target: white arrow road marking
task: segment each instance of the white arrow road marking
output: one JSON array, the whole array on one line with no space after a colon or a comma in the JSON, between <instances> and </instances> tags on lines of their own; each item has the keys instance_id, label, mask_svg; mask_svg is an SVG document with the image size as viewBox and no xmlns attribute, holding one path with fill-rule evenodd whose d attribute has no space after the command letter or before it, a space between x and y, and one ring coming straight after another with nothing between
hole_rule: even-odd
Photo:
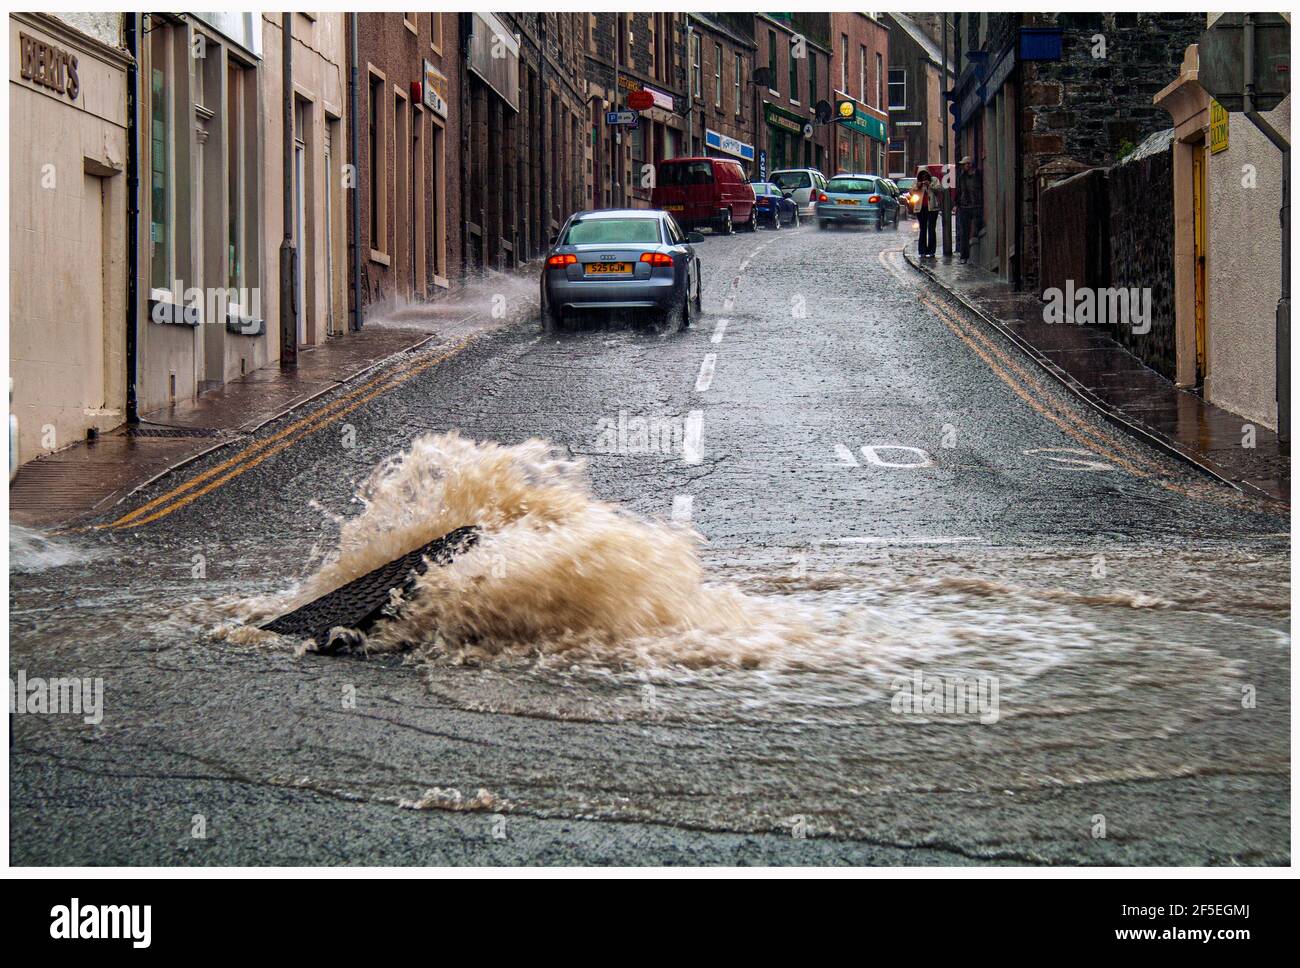
<instances>
[{"instance_id":1,"label":"white arrow road marking","mask_svg":"<svg viewBox=\"0 0 1300 968\"><path fill-rule=\"evenodd\" d=\"M712 382L717 356L715 353L707 353L703 359L695 387L696 392L703 392L708 390Z\"/></svg>"}]
</instances>

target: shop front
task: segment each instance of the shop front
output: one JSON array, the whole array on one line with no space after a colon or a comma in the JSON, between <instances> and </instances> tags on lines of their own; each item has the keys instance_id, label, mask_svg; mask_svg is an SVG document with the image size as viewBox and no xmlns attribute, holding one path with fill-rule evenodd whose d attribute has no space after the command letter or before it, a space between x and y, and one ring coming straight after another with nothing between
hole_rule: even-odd
<instances>
[{"instance_id":1,"label":"shop front","mask_svg":"<svg viewBox=\"0 0 1300 968\"><path fill-rule=\"evenodd\" d=\"M740 161L750 177L757 177L755 165L756 157L754 146L712 129L705 129L705 146L707 157L728 158Z\"/></svg>"},{"instance_id":2,"label":"shop front","mask_svg":"<svg viewBox=\"0 0 1300 968\"><path fill-rule=\"evenodd\" d=\"M764 113L768 143L767 152L767 171L810 166L814 163L813 143L811 137L813 128L810 120L769 102L764 102Z\"/></svg>"},{"instance_id":3,"label":"shop front","mask_svg":"<svg viewBox=\"0 0 1300 968\"><path fill-rule=\"evenodd\" d=\"M10 304L9 329L11 412L17 419L20 461L63 448L91 434L110 430L125 419L127 239L127 72L130 58L116 42L117 23L97 38L53 15L16 12L10 16Z\"/></svg>"},{"instance_id":4,"label":"shop front","mask_svg":"<svg viewBox=\"0 0 1300 968\"><path fill-rule=\"evenodd\" d=\"M885 122L853 100L840 99L836 106L836 171L843 172L881 174L885 173L885 159L887 144L887 127Z\"/></svg>"}]
</instances>

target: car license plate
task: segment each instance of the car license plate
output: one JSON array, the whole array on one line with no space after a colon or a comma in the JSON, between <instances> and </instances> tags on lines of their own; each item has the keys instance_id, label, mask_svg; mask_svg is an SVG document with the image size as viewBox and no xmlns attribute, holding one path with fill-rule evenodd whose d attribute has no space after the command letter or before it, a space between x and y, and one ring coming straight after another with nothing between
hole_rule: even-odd
<instances>
[{"instance_id":1,"label":"car license plate","mask_svg":"<svg viewBox=\"0 0 1300 968\"><path fill-rule=\"evenodd\" d=\"M679 212L684 210L684 205L676 204L678 205L666 205L664 208L665 211L674 212Z\"/></svg>"},{"instance_id":2,"label":"car license plate","mask_svg":"<svg viewBox=\"0 0 1300 968\"><path fill-rule=\"evenodd\" d=\"M859 205L858 199L846 198L837 200L836 204L845 205Z\"/></svg>"},{"instance_id":3,"label":"car license plate","mask_svg":"<svg viewBox=\"0 0 1300 968\"><path fill-rule=\"evenodd\" d=\"M630 274L633 270L633 264L626 262L609 262L607 263L589 263L585 265L585 270L587 274Z\"/></svg>"}]
</instances>

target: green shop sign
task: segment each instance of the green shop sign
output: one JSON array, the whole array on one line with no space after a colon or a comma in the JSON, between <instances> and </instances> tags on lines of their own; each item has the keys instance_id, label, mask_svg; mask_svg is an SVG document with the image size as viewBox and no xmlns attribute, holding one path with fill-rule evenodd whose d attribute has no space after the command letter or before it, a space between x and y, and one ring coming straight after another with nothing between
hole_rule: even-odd
<instances>
[{"instance_id":1,"label":"green shop sign","mask_svg":"<svg viewBox=\"0 0 1300 968\"><path fill-rule=\"evenodd\" d=\"M836 109L842 109L845 104L853 105L853 115L845 116L841 111L837 110L837 115L836 123L855 132L869 137L882 143L887 143L887 132L885 123L879 119L861 110L852 102L840 101Z\"/></svg>"},{"instance_id":2,"label":"green shop sign","mask_svg":"<svg viewBox=\"0 0 1300 968\"><path fill-rule=\"evenodd\" d=\"M782 130L789 131L802 136L807 119L770 103L764 101L765 118L768 125Z\"/></svg>"}]
</instances>

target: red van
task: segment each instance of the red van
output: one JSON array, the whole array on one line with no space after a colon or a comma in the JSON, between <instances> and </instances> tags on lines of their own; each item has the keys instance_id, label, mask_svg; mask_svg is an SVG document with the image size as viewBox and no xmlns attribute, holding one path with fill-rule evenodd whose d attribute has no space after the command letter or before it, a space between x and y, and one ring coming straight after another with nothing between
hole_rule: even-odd
<instances>
[{"instance_id":1,"label":"red van","mask_svg":"<svg viewBox=\"0 0 1300 968\"><path fill-rule=\"evenodd\" d=\"M652 201L653 207L672 213L684 230L700 227L709 227L719 234L731 234L736 226L750 232L756 229L755 195L740 164L732 160L704 157L670 158L658 163Z\"/></svg>"}]
</instances>

